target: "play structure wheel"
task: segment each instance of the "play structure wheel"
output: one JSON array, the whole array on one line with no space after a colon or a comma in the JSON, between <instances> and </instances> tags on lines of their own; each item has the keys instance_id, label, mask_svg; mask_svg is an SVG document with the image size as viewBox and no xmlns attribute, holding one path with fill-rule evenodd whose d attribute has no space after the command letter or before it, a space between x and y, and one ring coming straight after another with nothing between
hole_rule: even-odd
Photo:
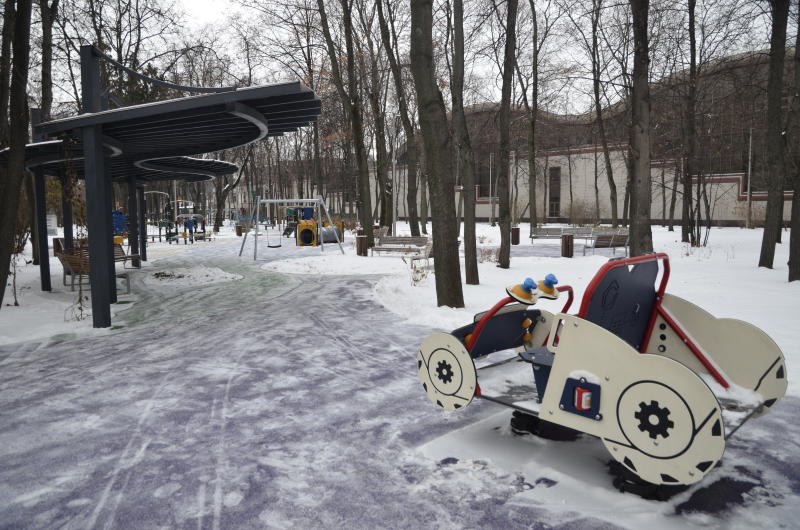
<instances>
[{"instance_id":1,"label":"play structure wheel","mask_svg":"<svg viewBox=\"0 0 800 530\"><path fill-rule=\"evenodd\" d=\"M474 395L477 383L477 376L473 360L461 342L452 335L447 333L435 333L424 340L417 355L418 365L418 375L429 399L446 410L456 410L464 407L470 403Z\"/></svg>"},{"instance_id":2,"label":"play structure wheel","mask_svg":"<svg viewBox=\"0 0 800 530\"><path fill-rule=\"evenodd\" d=\"M724 450L725 440L720 406L713 394L701 379L686 369L686 374L678 382L643 380L631 383L620 394L616 404L617 420L624 439L612 441L604 438L604 443L615 459L628 469L649 483L670 485L691 484L701 479L720 458Z\"/></svg>"}]
</instances>

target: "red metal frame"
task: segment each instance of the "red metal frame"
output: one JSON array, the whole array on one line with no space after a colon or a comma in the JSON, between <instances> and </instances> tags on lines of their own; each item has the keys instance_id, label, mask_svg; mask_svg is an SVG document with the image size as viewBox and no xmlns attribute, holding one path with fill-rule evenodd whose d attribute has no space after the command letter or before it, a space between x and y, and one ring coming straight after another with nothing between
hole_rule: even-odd
<instances>
[{"instance_id":1,"label":"red metal frame","mask_svg":"<svg viewBox=\"0 0 800 530\"><path fill-rule=\"evenodd\" d=\"M662 308L660 299L653 313L660 315L665 321L682 340L699 361L703 365L719 384L726 388L730 386L726 379L725 379L691 339L680 327L676 321L668 314L666 310Z\"/></svg>"}]
</instances>

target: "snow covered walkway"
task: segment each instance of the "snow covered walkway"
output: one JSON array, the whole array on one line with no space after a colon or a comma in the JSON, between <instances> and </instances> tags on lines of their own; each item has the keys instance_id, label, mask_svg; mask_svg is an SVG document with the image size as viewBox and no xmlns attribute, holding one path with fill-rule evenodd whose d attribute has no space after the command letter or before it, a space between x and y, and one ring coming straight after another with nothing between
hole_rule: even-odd
<instances>
[{"instance_id":1,"label":"snow covered walkway","mask_svg":"<svg viewBox=\"0 0 800 530\"><path fill-rule=\"evenodd\" d=\"M603 467L608 459L599 441L588 438L569 444L513 437L507 430L509 412L481 402L458 414L442 413L428 402L416 378L415 353L422 338L435 329L406 323L374 300L375 276L288 275L265 271L247 255L237 258L238 241L220 241L171 252L132 278L137 301L114 318L123 328L108 334L58 338L0 347L0 528L215 528L288 527L304 528L553 527L792 527L800 514L800 426L796 425L800 398L786 397L768 417L749 423L729 445L722 467L705 482L663 504L615 492ZM318 248L283 248L280 258L317 254ZM183 272L207 270L205 283ZM155 272L166 272L164 280L155 280Z\"/></svg>"}]
</instances>

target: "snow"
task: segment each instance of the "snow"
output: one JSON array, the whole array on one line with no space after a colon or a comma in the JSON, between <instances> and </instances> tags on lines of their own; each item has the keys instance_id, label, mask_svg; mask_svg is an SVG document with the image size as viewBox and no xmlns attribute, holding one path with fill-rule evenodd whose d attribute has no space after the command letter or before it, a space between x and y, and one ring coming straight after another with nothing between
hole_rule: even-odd
<instances>
[{"instance_id":1,"label":"snow","mask_svg":"<svg viewBox=\"0 0 800 530\"><path fill-rule=\"evenodd\" d=\"M242 279L242 276L237 274L229 274L217 267L206 267L201 265L194 267L185 267L172 269L162 270L148 274L144 279L144 283L149 286L170 287L196 287L208 284Z\"/></svg>"},{"instance_id":2,"label":"snow","mask_svg":"<svg viewBox=\"0 0 800 530\"><path fill-rule=\"evenodd\" d=\"M346 236L344 257L334 244L319 248L292 246L259 250L263 261L253 262L251 238L238 258L240 241L228 226L215 240L187 245L149 244L146 266L131 272L132 293L113 306L114 329L93 330L90 318L76 319L72 310L77 295L61 285L60 262L50 258L53 293L38 291L38 267L21 265L17 279L21 306L0 309L0 520L3 527L339 527L480 527L765 528L794 527L800 514L800 325L800 282L786 283L787 244L778 246L775 270L756 269L760 230L714 229L707 248L691 249L680 243L678 234L654 227L655 248L669 253L672 270L668 291L694 302L718 317L740 318L764 329L785 352L789 393L768 415L748 422L728 443L722 463L705 480L664 503L616 492L606 468L609 457L601 442L586 435L573 443L514 436L509 429L510 410L477 399L463 411L447 414L428 402L416 377L414 355L425 335L461 326L505 296L505 286L551 273L576 290L575 312L584 288L612 252L606 249L585 257L577 241L575 259L560 258L558 240L529 242L524 225L521 245L512 248L511 268L505 271L489 261L480 264L481 286L464 286L465 309L437 308L433 274L413 282L410 267L400 256L356 257L351 233ZM498 244L498 229L480 224L479 239L487 254ZM564 299L538 302L554 313L563 307Z\"/></svg>"}]
</instances>

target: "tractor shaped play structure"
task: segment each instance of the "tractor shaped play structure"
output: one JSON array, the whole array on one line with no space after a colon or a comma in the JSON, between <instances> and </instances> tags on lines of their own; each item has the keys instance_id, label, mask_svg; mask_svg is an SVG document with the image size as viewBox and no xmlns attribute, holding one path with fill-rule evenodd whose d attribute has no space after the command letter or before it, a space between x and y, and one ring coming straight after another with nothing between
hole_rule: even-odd
<instances>
[{"instance_id":1,"label":"tractor shaped play structure","mask_svg":"<svg viewBox=\"0 0 800 530\"><path fill-rule=\"evenodd\" d=\"M573 300L572 287L560 286L553 274L538 283L530 280L507 289L508 296L488 311L475 316L473 323L448 333L435 333L424 340L417 356L419 377L430 400L448 411L466 407L475 396L512 408L516 419L524 417L544 431L585 433L600 438L617 464L616 487L635 491L634 485L667 489L672 486L686 486L701 480L722 457L726 440L747 420L765 413L784 394L787 386L783 352L761 329L742 321L716 318L690 302L665 292L670 272L668 256L663 253L608 261L589 283L577 315L566 314ZM569 297L561 312L555 315L532 306L541 298L555 299L564 293ZM517 355L509 356L510 349L517 349Z\"/></svg>"}]
</instances>

